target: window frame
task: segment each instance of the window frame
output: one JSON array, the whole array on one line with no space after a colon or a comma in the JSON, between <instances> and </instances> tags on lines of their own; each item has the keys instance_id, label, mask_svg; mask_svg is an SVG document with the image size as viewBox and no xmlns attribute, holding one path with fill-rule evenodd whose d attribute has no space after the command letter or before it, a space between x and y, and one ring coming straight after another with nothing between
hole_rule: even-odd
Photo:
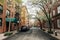
<instances>
[{"instance_id":1,"label":"window frame","mask_svg":"<svg viewBox=\"0 0 60 40\"><path fill-rule=\"evenodd\" d=\"M4 13L3 12L3 7L0 3L1 10L0 8L0 14Z\"/></svg>"}]
</instances>

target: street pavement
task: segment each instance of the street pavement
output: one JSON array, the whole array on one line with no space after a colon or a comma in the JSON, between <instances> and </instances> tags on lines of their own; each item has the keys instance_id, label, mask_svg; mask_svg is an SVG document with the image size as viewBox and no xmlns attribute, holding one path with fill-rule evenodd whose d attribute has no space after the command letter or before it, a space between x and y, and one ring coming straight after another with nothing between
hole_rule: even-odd
<instances>
[{"instance_id":1,"label":"street pavement","mask_svg":"<svg viewBox=\"0 0 60 40\"><path fill-rule=\"evenodd\" d=\"M42 31L38 28L36 28L32 27L29 31L25 32L21 32L9 38L5 39L6 40L59 40L55 38L46 33Z\"/></svg>"}]
</instances>

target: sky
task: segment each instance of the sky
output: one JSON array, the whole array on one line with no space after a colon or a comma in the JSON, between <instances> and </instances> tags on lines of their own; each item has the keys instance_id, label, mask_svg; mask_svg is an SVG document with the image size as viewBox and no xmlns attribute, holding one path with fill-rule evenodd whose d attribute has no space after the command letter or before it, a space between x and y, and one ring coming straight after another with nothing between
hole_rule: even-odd
<instances>
[{"instance_id":1,"label":"sky","mask_svg":"<svg viewBox=\"0 0 60 40\"><path fill-rule=\"evenodd\" d=\"M35 7L32 5L32 4L31 0L21 0L23 1L23 5L27 5L26 6L28 10L29 14L36 15L36 10L40 9Z\"/></svg>"}]
</instances>

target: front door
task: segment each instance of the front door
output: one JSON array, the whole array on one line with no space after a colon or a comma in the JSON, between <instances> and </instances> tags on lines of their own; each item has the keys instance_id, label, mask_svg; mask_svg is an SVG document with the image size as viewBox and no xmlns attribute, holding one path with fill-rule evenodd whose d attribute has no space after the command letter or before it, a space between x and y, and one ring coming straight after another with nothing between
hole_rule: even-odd
<instances>
[{"instance_id":1,"label":"front door","mask_svg":"<svg viewBox=\"0 0 60 40\"><path fill-rule=\"evenodd\" d=\"M9 22L6 22L6 31L8 31L9 27Z\"/></svg>"},{"instance_id":2,"label":"front door","mask_svg":"<svg viewBox=\"0 0 60 40\"><path fill-rule=\"evenodd\" d=\"M60 19L58 19L57 22L57 27L60 28Z\"/></svg>"}]
</instances>

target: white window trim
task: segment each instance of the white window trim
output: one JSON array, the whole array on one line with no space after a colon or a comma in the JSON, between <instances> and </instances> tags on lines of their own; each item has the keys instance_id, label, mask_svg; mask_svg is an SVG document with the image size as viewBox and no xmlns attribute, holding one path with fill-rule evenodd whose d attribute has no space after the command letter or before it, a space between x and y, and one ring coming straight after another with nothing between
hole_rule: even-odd
<instances>
[{"instance_id":1,"label":"white window trim","mask_svg":"<svg viewBox=\"0 0 60 40\"><path fill-rule=\"evenodd\" d=\"M60 6L56 8L58 9L57 10L58 14L60 13Z\"/></svg>"},{"instance_id":2,"label":"white window trim","mask_svg":"<svg viewBox=\"0 0 60 40\"><path fill-rule=\"evenodd\" d=\"M60 20L58 18L57 23L58 28L60 28Z\"/></svg>"}]
</instances>

